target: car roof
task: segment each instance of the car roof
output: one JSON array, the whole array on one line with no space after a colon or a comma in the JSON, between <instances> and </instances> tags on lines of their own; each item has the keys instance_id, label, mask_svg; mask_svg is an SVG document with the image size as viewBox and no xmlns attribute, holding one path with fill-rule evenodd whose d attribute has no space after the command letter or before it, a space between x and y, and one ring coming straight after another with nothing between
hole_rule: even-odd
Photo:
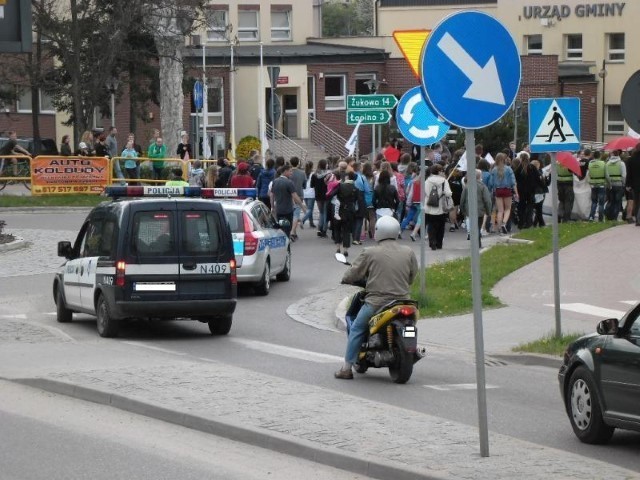
<instances>
[{"instance_id":1,"label":"car roof","mask_svg":"<svg viewBox=\"0 0 640 480\"><path fill-rule=\"evenodd\" d=\"M233 199L220 199L219 201L222 205L225 210L242 210L253 205L259 201L253 198L237 199Z\"/></svg>"}]
</instances>

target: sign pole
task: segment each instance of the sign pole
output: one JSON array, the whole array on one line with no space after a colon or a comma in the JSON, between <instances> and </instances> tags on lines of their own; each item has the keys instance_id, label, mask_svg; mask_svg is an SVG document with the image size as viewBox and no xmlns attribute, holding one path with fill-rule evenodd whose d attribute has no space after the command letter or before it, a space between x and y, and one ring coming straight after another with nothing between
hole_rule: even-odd
<instances>
[{"instance_id":1,"label":"sign pole","mask_svg":"<svg viewBox=\"0 0 640 480\"><path fill-rule=\"evenodd\" d=\"M554 304L555 316L556 337L561 337L562 330L561 325L560 293L559 268L559 234L558 211L558 196L557 169L556 152L550 152L551 162L552 208L552 237L553 259Z\"/></svg>"},{"instance_id":2,"label":"sign pole","mask_svg":"<svg viewBox=\"0 0 640 480\"><path fill-rule=\"evenodd\" d=\"M484 359L484 347L482 313L482 299L479 245L480 233L477 219L478 215L477 195L475 141L474 129L465 129L465 141L467 157L467 180L469 221L471 229L470 239L471 243L471 267L472 289L474 324L475 353L477 391L477 399L479 423L480 451L482 457L489 457L487 410L486 391L486 381Z\"/></svg>"},{"instance_id":3,"label":"sign pole","mask_svg":"<svg viewBox=\"0 0 640 480\"><path fill-rule=\"evenodd\" d=\"M418 220L422 223L418 233L420 236L420 298L423 302L426 298L426 290L425 286L426 280L426 275L425 271L426 267L426 251L425 238L426 232L425 211L424 207L425 203L425 188L426 166L426 150L421 147L420 160L420 172L419 176L420 194L420 213L421 217Z\"/></svg>"}]
</instances>

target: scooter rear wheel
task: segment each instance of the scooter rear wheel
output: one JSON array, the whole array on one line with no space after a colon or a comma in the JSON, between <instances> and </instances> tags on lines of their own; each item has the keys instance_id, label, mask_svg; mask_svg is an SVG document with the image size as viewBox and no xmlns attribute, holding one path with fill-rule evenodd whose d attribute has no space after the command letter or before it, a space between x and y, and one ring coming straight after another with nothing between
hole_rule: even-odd
<instances>
[{"instance_id":1,"label":"scooter rear wheel","mask_svg":"<svg viewBox=\"0 0 640 480\"><path fill-rule=\"evenodd\" d=\"M393 348L394 355L396 359L393 365L389 365L389 373L393 382L399 384L404 384L409 380L412 374L413 366L413 360L412 355L396 343Z\"/></svg>"}]
</instances>

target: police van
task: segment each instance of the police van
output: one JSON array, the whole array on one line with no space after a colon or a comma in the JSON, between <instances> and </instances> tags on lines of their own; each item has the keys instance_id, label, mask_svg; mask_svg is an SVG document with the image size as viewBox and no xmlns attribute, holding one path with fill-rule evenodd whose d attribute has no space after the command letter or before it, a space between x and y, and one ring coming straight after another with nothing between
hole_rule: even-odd
<instances>
[{"instance_id":1,"label":"police van","mask_svg":"<svg viewBox=\"0 0 640 480\"><path fill-rule=\"evenodd\" d=\"M102 203L93 209L86 218L74 243L63 241L58 243L58 255L68 259L54 278L53 287L58 322L71 322L73 312L96 315L98 333L103 337L117 336L119 322L135 318L158 319L190 319L208 323L211 334L224 335L230 331L237 295L236 265L232 235L226 215L220 203L205 197L213 197L212 189L196 187L143 186L137 187L107 187L107 194L115 200Z\"/></svg>"}]
</instances>

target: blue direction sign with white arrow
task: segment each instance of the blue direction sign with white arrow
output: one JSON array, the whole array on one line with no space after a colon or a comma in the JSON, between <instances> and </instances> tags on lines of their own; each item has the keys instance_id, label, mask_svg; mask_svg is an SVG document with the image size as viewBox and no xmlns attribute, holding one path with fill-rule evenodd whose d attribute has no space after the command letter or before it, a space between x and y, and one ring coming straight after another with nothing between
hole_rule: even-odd
<instances>
[{"instance_id":1,"label":"blue direction sign with white arrow","mask_svg":"<svg viewBox=\"0 0 640 480\"><path fill-rule=\"evenodd\" d=\"M463 11L449 16L439 23L428 37L421 62L421 77L428 102L440 116L448 122L459 127L473 129L485 127L495 122L507 112L517 95L521 78L521 62L517 47L511 35L504 25L488 14L477 11Z\"/></svg>"},{"instance_id":2,"label":"blue direction sign with white arrow","mask_svg":"<svg viewBox=\"0 0 640 480\"><path fill-rule=\"evenodd\" d=\"M396 111L396 120L398 127L404 138L416 145L425 146L430 145L437 142L444 137L450 128L450 125L439 119L437 115L432 110L424 98L422 88L419 86L409 90L403 95L398 104Z\"/></svg>"},{"instance_id":3,"label":"blue direction sign with white arrow","mask_svg":"<svg viewBox=\"0 0 640 480\"><path fill-rule=\"evenodd\" d=\"M193 98L194 106L196 110L200 110L203 106L203 86L202 82L198 80L194 82L193 91Z\"/></svg>"},{"instance_id":4,"label":"blue direction sign with white arrow","mask_svg":"<svg viewBox=\"0 0 640 480\"><path fill-rule=\"evenodd\" d=\"M536 153L580 150L580 98L566 98L538 98L529 100L529 140L531 152Z\"/></svg>"}]
</instances>

